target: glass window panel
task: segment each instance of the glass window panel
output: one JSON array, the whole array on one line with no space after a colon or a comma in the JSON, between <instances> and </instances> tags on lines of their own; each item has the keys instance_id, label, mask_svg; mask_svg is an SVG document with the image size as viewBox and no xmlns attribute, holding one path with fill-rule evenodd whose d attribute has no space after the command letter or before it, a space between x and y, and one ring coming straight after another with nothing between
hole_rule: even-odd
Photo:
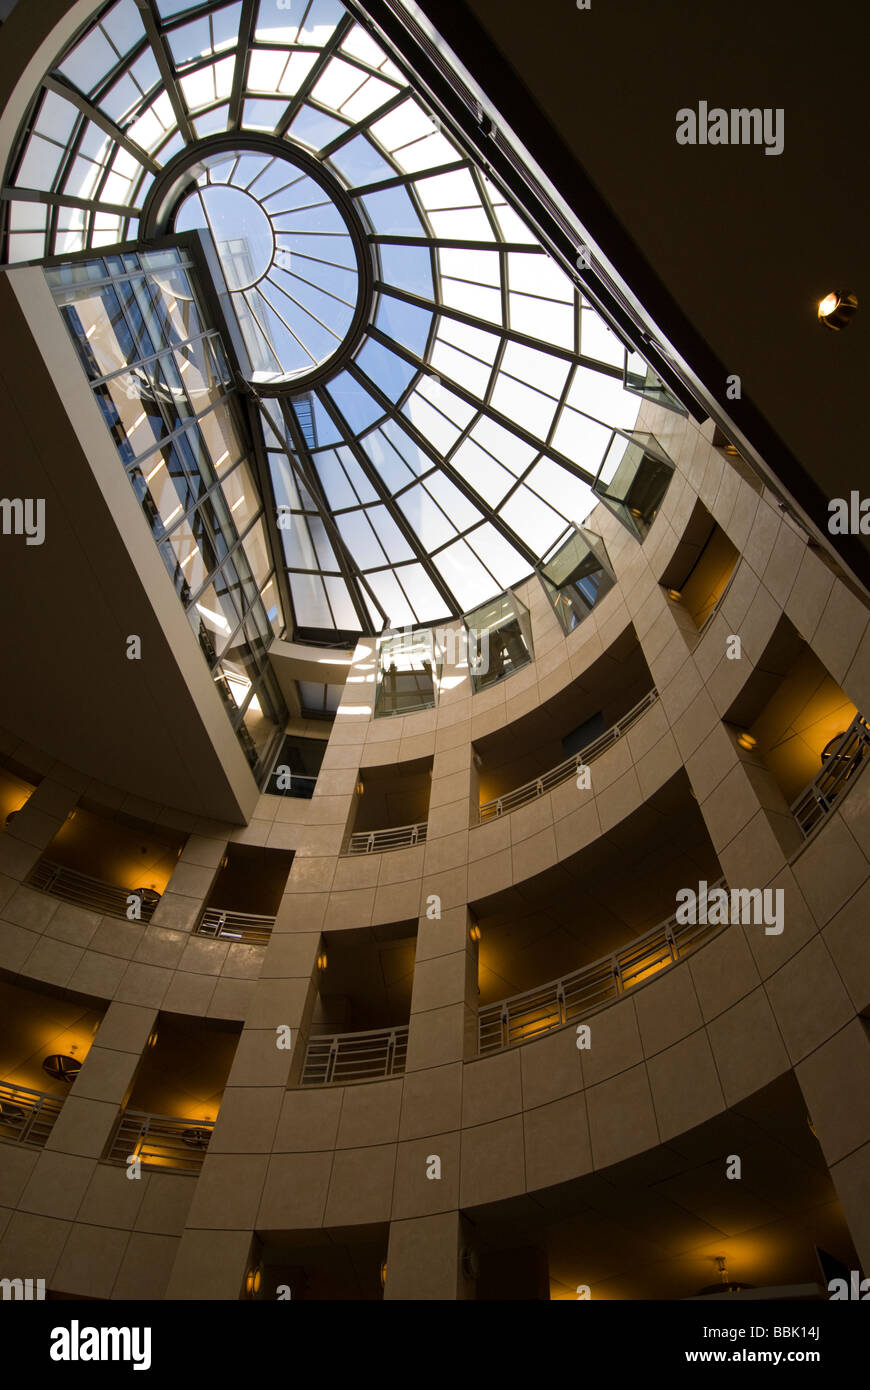
<instances>
[{"instance_id":1,"label":"glass window panel","mask_svg":"<svg viewBox=\"0 0 870 1390\"><path fill-rule=\"evenodd\" d=\"M383 481L392 493L413 480L414 475L379 429L367 434L362 442L368 456L372 461Z\"/></svg>"},{"instance_id":2,"label":"glass window panel","mask_svg":"<svg viewBox=\"0 0 870 1390\"><path fill-rule=\"evenodd\" d=\"M346 372L342 372L339 376L329 383L327 390L350 427L355 432L361 432L383 415L383 410L361 385Z\"/></svg>"},{"instance_id":3,"label":"glass window panel","mask_svg":"<svg viewBox=\"0 0 870 1390\"><path fill-rule=\"evenodd\" d=\"M35 131L63 145L67 143L79 118L79 112L71 103L54 92L46 91L44 93L39 116L34 127Z\"/></svg>"},{"instance_id":4,"label":"glass window panel","mask_svg":"<svg viewBox=\"0 0 870 1390\"><path fill-rule=\"evenodd\" d=\"M18 187L47 191L51 190L55 179L63 152L62 147L49 141L34 133L28 142L24 157L19 168L15 182Z\"/></svg>"},{"instance_id":5,"label":"glass window panel","mask_svg":"<svg viewBox=\"0 0 870 1390\"><path fill-rule=\"evenodd\" d=\"M402 187L397 187L364 195L360 200L371 221L376 233L383 235L400 235L421 236L425 232L407 191Z\"/></svg>"},{"instance_id":6,"label":"glass window panel","mask_svg":"<svg viewBox=\"0 0 870 1390\"><path fill-rule=\"evenodd\" d=\"M338 136L345 127L344 123L305 104L289 129L293 138L315 150L319 150Z\"/></svg>"},{"instance_id":7,"label":"glass window panel","mask_svg":"<svg viewBox=\"0 0 870 1390\"><path fill-rule=\"evenodd\" d=\"M443 453L447 453L459 437L462 429L448 420L437 410L416 390L402 408L402 412L406 415L431 446Z\"/></svg>"},{"instance_id":8,"label":"glass window panel","mask_svg":"<svg viewBox=\"0 0 870 1390\"><path fill-rule=\"evenodd\" d=\"M409 98L392 112L374 122L370 130L380 144L389 152L425 135L432 134L436 129L431 119L422 109L415 99Z\"/></svg>"},{"instance_id":9,"label":"glass window panel","mask_svg":"<svg viewBox=\"0 0 870 1390\"><path fill-rule=\"evenodd\" d=\"M336 625L339 629L354 631L361 631L361 625L344 580L334 577L326 576L324 581Z\"/></svg>"},{"instance_id":10,"label":"glass window panel","mask_svg":"<svg viewBox=\"0 0 870 1390\"><path fill-rule=\"evenodd\" d=\"M622 367L624 360L624 347L622 343L591 307L584 307L581 312L580 349L582 354L613 365Z\"/></svg>"},{"instance_id":11,"label":"glass window panel","mask_svg":"<svg viewBox=\"0 0 870 1390\"><path fill-rule=\"evenodd\" d=\"M604 426L575 411L569 406L562 410L558 424L554 432L552 444L559 452L595 476L612 433Z\"/></svg>"},{"instance_id":12,"label":"glass window panel","mask_svg":"<svg viewBox=\"0 0 870 1390\"><path fill-rule=\"evenodd\" d=\"M377 327L407 348L421 357L424 355L433 314L428 311L386 294L381 294L375 321Z\"/></svg>"},{"instance_id":13,"label":"glass window panel","mask_svg":"<svg viewBox=\"0 0 870 1390\"><path fill-rule=\"evenodd\" d=\"M412 559L414 553L388 509L381 505L368 508L367 517L391 563L396 564Z\"/></svg>"},{"instance_id":14,"label":"glass window panel","mask_svg":"<svg viewBox=\"0 0 870 1390\"><path fill-rule=\"evenodd\" d=\"M118 56L99 26L94 26L76 46L60 66L60 71L75 85L87 94L93 91L100 81L118 63Z\"/></svg>"},{"instance_id":15,"label":"glass window panel","mask_svg":"<svg viewBox=\"0 0 870 1390\"><path fill-rule=\"evenodd\" d=\"M288 576L297 623L302 627L323 628L331 628L333 624L331 613L327 602L322 580L318 575L293 573Z\"/></svg>"},{"instance_id":16,"label":"glass window panel","mask_svg":"<svg viewBox=\"0 0 870 1390\"><path fill-rule=\"evenodd\" d=\"M430 495L420 484L401 494L398 503L426 550L430 551L456 537L456 528Z\"/></svg>"},{"instance_id":17,"label":"glass window panel","mask_svg":"<svg viewBox=\"0 0 870 1390\"><path fill-rule=\"evenodd\" d=\"M342 536L360 568L366 570L387 563L387 558L364 511L359 510L354 512L345 513L336 518L337 523Z\"/></svg>"},{"instance_id":18,"label":"glass window panel","mask_svg":"<svg viewBox=\"0 0 870 1390\"><path fill-rule=\"evenodd\" d=\"M507 588L523 579L527 578L531 571L529 563L491 523L486 522L469 534L467 538L469 544L493 575L502 588Z\"/></svg>"},{"instance_id":19,"label":"glass window panel","mask_svg":"<svg viewBox=\"0 0 870 1390\"><path fill-rule=\"evenodd\" d=\"M568 520L579 523L585 519L598 501L590 485L577 478L554 460L543 458L532 470L528 478L528 484L541 497L546 500Z\"/></svg>"},{"instance_id":20,"label":"glass window panel","mask_svg":"<svg viewBox=\"0 0 870 1390\"><path fill-rule=\"evenodd\" d=\"M432 559L462 608L467 610L483 602L498 589L498 585L463 539L435 555Z\"/></svg>"},{"instance_id":21,"label":"glass window panel","mask_svg":"<svg viewBox=\"0 0 870 1390\"><path fill-rule=\"evenodd\" d=\"M223 493L225 498L237 532L241 534L246 531L248 526L258 511L260 506L258 493L251 473L246 462L242 460L229 475L224 476L222 484ZM264 576L260 574L256 577L260 583Z\"/></svg>"},{"instance_id":22,"label":"glass window panel","mask_svg":"<svg viewBox=\"0 0 870 1390\"><path fill-rule=\"evenodd\" d=\"M520 382L556 398L561 396L569 371L569 364L545 352L515 343L507 343L502 360L502 370L511 375Z\"/></svg>"},{"instance_id":23,"label":"glass window panel","mask_svg":"<svg viewBox=\"0 0 870 1390\"><path fill-rule=\"evenodd\" d=\"M321 451L315 457L316 466L330 506L334 510L357 506L360 500L354 491L337 455L332 451Z\"/></svg>"},{"instance_id":24,"label":"glass window panel","mask_svg":"<svg viewBox=\"0 0 870 1390\"><path fill-rule=\"evenodd\" d=\"M358 135L331 155L329 160L338 170L348 185L352 188L374 183L393 176L394 170L364 135Z\"/></svg>"},{"instance_id":25,"label":"glass window panel","mask_svg":"<svg viewBox=\"0 0 870 1390\"><path fill-rule=\"evenodd\" d=\"M283 611L277 584L274 578L271 578L261 592L261 601L272 628L274 634L279 637L284 629Z\"/></svg>"},{"instance_id":26,"label":"glass window panel","mask_svg":"<svg viewBox=\"0 0 870 1390\"><path fill-rule=\"evenodd\" d=\"M453 457L454 467L472 482L476 492L492 507L497 506L515 481L514 476L500 465L469 436L459 447Z\"/></svg>"},{"instance_id":27,"label":"glass window panel","mask_svg":"<svg viewBox=\"0 0 870 1390\"><path fill-rule=\"evenodd\" d=\"M493 407L501 413L540 439L545 440L553 420L556 406L552 398L514 378L500 372L491 398Z\"/></svg>"},{"instance_id":28,"label":"glass window panel","mask_svg":"<svg viewBox=\"0 0 870 1390\"><path fill-rule=\"evenodd\" d=\"M572 351L575 344L575 309L573 305L564 305L512 292L509 296L509 326L515 331Z\"/></svg>"},{"instance_id":29,"label":"glass window panel","mask_svg":"<svg viewBox=\"0 0 870 1390\"><path fill-rule=\"evenodd\" d=\"M380 260L382 278L385 282L393 284L422 297L433 297L433 287L431 256L429 250L424 247L393 244L386 242L378 245L377 249Z\"/></svg>"},{"instance_id":30,"label":"glass window panel","mask_svg":"<svg viewBox=\"0 0 870 1390\"><path fill-rule=\"evenodd\" d=\"M591 369L577 367L567 396L568 403L578 410L614 427L632 429L636 421L640 404L640 398L624 389L622 378L609 377Z\"/></svg>"},{"instance_id":31,"label":"glass window panel","mask_svg":"<svg viewBox=\"0 0 870 1390\"><path fill-rule=\"evenodd\" d=\"M417 373L416 368L381 344L370 339L365 344L357 358L358 365L382 391L387 396L394 401L398 400Z\"/></svg>"},{"instance_id":32,"label":"glass window panel","mask_svg":"<svg viewBox=\"0 0 870 1390\"><path fill-rule=\"evenodd\" d=\"M522 484L501 508L501 515L506 523L541 556L565 529L565 519Z\"/></svg>"},{"instance_id":33,"label":"glass window panel","mask_svg":"<svg viewBox=\"0 0 870 1390\"><path fill-rule=\"evenodd\" d=\"M220 475L241 456L243 451L235 425L228 406L220 403L210 411L199 418L198 423L206 442L216 472Z\"/></svg>"},{"instance_id":34,"label":"glass window panel","mask_svg":"<svg viewBox=\"0 0 870 1390\"><path fill-rule=\"evenodd\" d=\"M417 619L413 609L399 583L394 571L381 571L367 576L370 585L379 603L386 613L389 626L393 628L414 623Z\"/></svg>"}]
</instances>

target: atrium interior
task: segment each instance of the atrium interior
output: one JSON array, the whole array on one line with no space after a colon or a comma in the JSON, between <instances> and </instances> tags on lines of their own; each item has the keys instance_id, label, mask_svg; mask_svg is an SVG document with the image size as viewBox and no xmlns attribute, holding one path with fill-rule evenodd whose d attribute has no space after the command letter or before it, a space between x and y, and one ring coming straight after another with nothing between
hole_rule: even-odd
<instances>
[{"instance_id":1,"label":"atrium interior","mask_svg":"<svg viewBox=\"0 0 870 1390\"><path fill-rule=\"evenodd\" d=\"M724 347L712 318L704 352L646 261L643 225L615 232L617 196L546 162L533 112L533 51L520 101L513 33L485 3L442 7L402 0L19 0L0 9L0 252L1 606L7 667L0 692L0 1279L40 1278L56 1300L821 1300L838 1273L870 1267L870 725L870 598L864 541L827 531L822 456L781 429L776 395L743 402L709 364ZM809 307L811 350L851 349L862 327L831 343ZM476 15L461 52L454 10Z\"/></svg>"}]
</instances>

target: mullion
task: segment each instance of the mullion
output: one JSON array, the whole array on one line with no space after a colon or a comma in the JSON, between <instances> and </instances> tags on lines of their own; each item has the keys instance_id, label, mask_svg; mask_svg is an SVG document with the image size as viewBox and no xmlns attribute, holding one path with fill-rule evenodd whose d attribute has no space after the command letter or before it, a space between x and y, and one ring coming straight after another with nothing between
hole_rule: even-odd
<instances>
[{"instance_id":1,"label":"mullion","mask_svg":"<svg viewBox=\"0 0 870 1390\"><path fill-rule=\"evenodd\" d=\"M409 95L409 89L405 87L400 89L372 112L349 125L347 129L323 146L320 157L327 160L332 154L359 134L365 134L368 128L403 104ZM324 114L335 115L329 108L322 107ZM376 141L376 148L380 149ZM341 118L347 120L346 116Z\"/></svg>"},{"instance_id":2,"label":"mullion","mask_svg":"<svg viewBox=\"0 0 870 1390\"><path fill-rule=\"evenodd\" d=\"M468 161L461 159L441 166L430 167L424 170L407 173L399 173L389 178L352 188L350 192L353 197L366 196L373 192L386 191L394 187L407 185L428 178L459 171L468 168ZM439 208L432 211L445 211L450 209Z\"/></svg>"},{"instance_id":3,"label":"mullion","mask_svg":"<svg viewBox=\"0 0 870 1390\"><path fill-rule=\"evenodd\" d=\"M371 394L393 419L434 462L477 509L533 568L537 561L532 550L479 494L447 458L435 452L420 430L389 401L373 382L368 388ZM466 403L472 405L478 417L485 412L482 403L469 396ZM541 444L529 440L530 445L540 454ZM350 363L348 369L355 376L359 372L354 363ZM423 370L431 373L431 368L419 363ZM499 418L496 423L504 423Z\"/></svg>"},{"instance_id":4,"label":"mullion","mask_svg":"<svg viewBox=\"0 0 870 1390\"><path fill-rule=\"evenodd\" d=\"M377 280L375 284L376 290L393 296L411 304L495 335L501 334L504 338L520 345L540 350L544 340L534 338L511 328L501 328L478 318L462 310L389 284L385 281ZM623 375L622 369L576 353L567 348L547 343L545 347L548 354L575 365L584 366L612 377L622 379ZM457 281L461 283L475 284L479 282ZM483 287L495 289L495 285Z\"/></svg>"},{"instance_id":5,"label":"mullion","mask_svg":"<svg viewBox=\"0 0 870 1390\"><path fill-rule=\"evenodd\" d=\"M314 502L336 558L363 632L368 634L373 626L357 587L356 580L359 570L342 537L329 509L317 470L293 410L288 404L283 403L282 412L296 459L285 449L292 472L298 474L308 494ZM375 599L375 606L386 622L386 617L380 604ZM324 585L324 593L331 614L332 608Z\"/></svg>"},{"instance_id":6,"label":"mullion","mask_svg":"<svg viewBox=\"0 0 870 1390\"><path fill-rule=\"evenodd\" d=\"M519 423L511 420L491 405L482 402L458 383L453 382L450 389L467 404L483 413L538 452L545 451L545 443ZM429 364L402 344L388 338L372 324L369 331L370 336L376 338L406 360L410 364L430 375L436 374ZM591 481L583 469L558 451L549 448L548 453L555 460L584 481ZM369 392L377 399L387 401L386 397L376 387ZM389 413L393 413L392 403L388 403ZM354 370L355 364L349 363L349 370Z\"/></svg>"},{"instance_id":7,"label":"mullion","mask_svg":"<svg viewBox=\"0 0 870 1390\"><path fill-rule=\"evenodd\" d=\"M390 515L414 555L422 565L443 600L447 603L448 610L457 617L462 611L449 587L431 563L429 555L423 548L405 516L394 507L392 498L339 409L325 393L318 392L321 404L344 437L347 446L355 458L368 482ZM351 363L348 369L353 370L355 364Z\"/></svg>"},{"instance_id":8,"label":"mullion","mask_svg":"<svg viewBox=\"0 0 870 1390\"><path fill-rule=\"evenodd\" d=\"M275 130L275 134L280 137L284 136L309 95L325 71L331 59L353 26L353 20L349 14L345 14L322 49L320 58L312 67L297 92L290 100L287 110Z\"/></svg>"},{"instance_id":9,"label":"mullion","mask_svg":"<svg viewBox=\"0 0 870 1390\"><path fill-rule=\"evenodd\" d=\"M70 84L49 74L43 79L43 87L66 100L76 107L80 114L97 126L119 146L124 149L154 174L160 171L161 165L137 143L129 138L117 124Z\"/></svg>"},{"instance_id":10,"label":"mullion","mask_svg":"<svg viewBox=\"0 0 870 1390\"><path fill-rule=\"evenodd\" d=\"M167 94L173 109L178 127L186 144L195 143L197 136L178 81L174 64L160 25L160 21L155 5L155 0L134 0L138 9Z\"/></svg>"},{"instance_id":11,"label":"mullion","mask_svg":"<svg viewBox=\"0 0 870 1390\"><path fill-rule=\"evenodd\" d=\"M257 0L243 0L237 45L235 50L236 56L229 107L228 129L236 130L240 129L244 97L247 86L248 73L258 9ZM213 43L214 45L213 11L209 16Z\"/></svg>"}]
</instances>

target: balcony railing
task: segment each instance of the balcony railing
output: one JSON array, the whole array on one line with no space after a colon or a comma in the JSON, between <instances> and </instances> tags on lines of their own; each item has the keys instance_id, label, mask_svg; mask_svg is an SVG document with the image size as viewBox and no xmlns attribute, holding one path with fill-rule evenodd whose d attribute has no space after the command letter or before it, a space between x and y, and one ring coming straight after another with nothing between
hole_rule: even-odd
<instances>
[{"instance_id":1,"label":"balcony railing","mask_svg":"<svg viewBox=\"0 0 870 1390\"><path fill-rule=\"evenodd\" d=\"M626 992L682 959L721 931L724 924L681 924L672 916L620 950L562 978L480 1009L479 1017L479 1050L481 1054L500 1050L529 1041L575 1020L582 1021ZM723 878L710 888L725 887Z\"/></svg>"},{"instance_id":2,"label":"balcony railing","mask_svg":"<svg viewBox=\"0 0 870 1390\"><path fill-rule=\"evenodd\" d=\"M268 944L275 921L275 915L247 914L210 907L205 910L197 928L197 933L205 936L250 944Z\"/></svg>"},{"instance_id":3,"label":"balcony railing","mask_svg":"<svg viewBox=\"0 0 870 1390\"><path fill-rule=\"evenodd\" d=\"M119 1120L108 1154L108 1161L124 1165L132 1155L139 1159L143 1167L189 1173L197 1173L201 1167L214 1127L213 1122L171 1117L141 1112L125 1111Z\"/></svg>"},{"instance_id":4,"label":"balcony railing","mask_svg":"<svg viewBox=\"0 0 870 1390\"><path fill-rule=\"evenodd\" d=\"M808 836L826 817L849 782L857 775L870 745L870 726L859 713L826 760L821 770L809 785L793 803L791 809L804 835Z\"/></svg>"},{"instance_id":5,"label":"balcony railing","mask_svg":"<svg viewBox=\"0 0 870 1390\"><path fill-rule=\"evenodd\" d=\"M41 859L34 867L25 882L27 886L60 898L88 910L104 915L127 918L128 899L133 893L140 898L139 920L149 922L160 899L160 894L150 889L127 889L65 867L46 859Z\"/></svg>"},{"instance_id":6,"label":"balcony railing","mask_svg":"<svg viewBox=\"0 0 870 1390\"><path fill-rule=\"evenodd\" d=\"M375 1080L404 1074L409 1028L405 1025L397 1028L314 1037L309 1041L303 1069L302 1086L344 1084Z\"/></svg>"},{"instance_id":7,"label":"balcony railing","mask_svg":"<svg viewBox=\"0 0 870 1390\"><path fill-rule=\"evenodd\" d=\"M62 1108L62 1099L28 1088L0 1081L0 1139L43 1147Z\"/></svg>"},{"instance_id":8,"label":"balcony railing","mask_svg":"<svg viewBox=\"0 0 870 1390\"><path fill-rule=\"evenodd\" d=\"M351 834L346 854L356 854L389 851L422 843L426 841L427 821L416 824L371 831L356 832Z\"/></svg>"},{"instance_id":9,"label":"balcony railing","mask_svg":"<svg viewBox=\"0 0 870 1390\"><path fill-rule=\"evenodd\" d=\"M659 698L657 689L653 688L648 694L614 725L590 744L567 760L523 785L480 805L479 818L481 823L519 808L574 777L581 766L587 766L616 743Z\"/></svg>"}]
</instances>

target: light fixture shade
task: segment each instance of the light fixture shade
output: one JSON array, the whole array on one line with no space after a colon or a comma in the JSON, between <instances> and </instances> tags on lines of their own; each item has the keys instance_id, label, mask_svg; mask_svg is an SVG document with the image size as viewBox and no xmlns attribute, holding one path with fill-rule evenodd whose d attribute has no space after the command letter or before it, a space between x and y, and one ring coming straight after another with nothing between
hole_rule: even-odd
<instances>
[{"instance_id":1,"label":"light fixture shade","mask_svg":"<svg viewBox=\"0 0 870 1390\"><path fill-rule=\"evenodd\" d=\"M54 1078L70 1084L74 1081L81 1069L82 1063L73 1056L62 1054L54 1054L47 1057L42 1063L43 1069Z\"/></svg>"},{"instance_id":2,"label":"light fixture shade","mask_svg":"<svg viewBox=\"0 0 870 1390\"><path fill-rule=\"evenodd\" d=\"M737 742L740 747L748 751L753 750L757 745L757 740L752 734L747 731L743 731L738 735Z\"/></svg>"},{"instance_id":3,"label":"light fixture shade","mask_svg":"<svg viewBox=\"0 0 870 1390\"><path fill-rule=\"evenodd\" d=\"M319 952L317 958L317 969L323 971L327 968L327 952L324 950Z\"/></svg>"},{"instance_id":4,"label":"light fixture shade","mask_svg":"<svg viewBox=\"0 0 870 1390\"><path fill-rule=\"evenodd\" d=\"M852 293L843 293L831 292L822 299L818 306L818 318L826 327L835 331L839 331L848 325L857 310L858 304L857 296Z\"/></svg>"}]
</instances>

